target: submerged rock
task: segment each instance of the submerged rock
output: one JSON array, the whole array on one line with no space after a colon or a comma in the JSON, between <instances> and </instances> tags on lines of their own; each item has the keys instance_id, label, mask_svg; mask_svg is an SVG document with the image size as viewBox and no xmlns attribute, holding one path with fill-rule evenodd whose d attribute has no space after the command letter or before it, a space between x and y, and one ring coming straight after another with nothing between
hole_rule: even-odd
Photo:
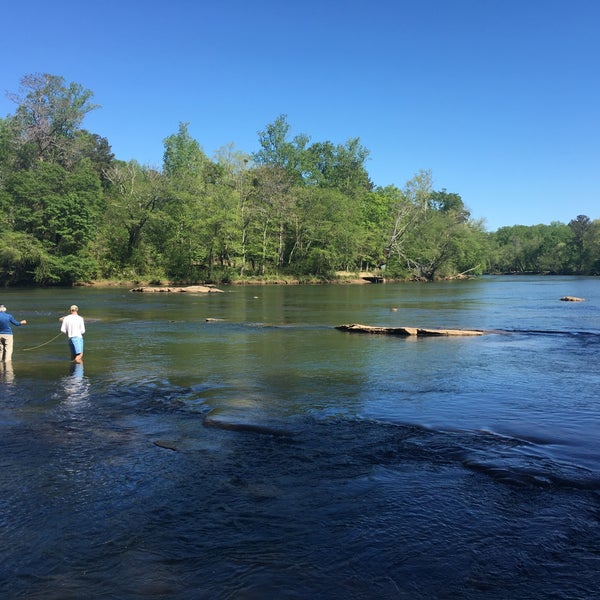
<instances>
[{"instance_id":1,"label":"submerged rock","mask_svg":"<svg viewBox=\"0 0 600 600\"><path fill-rule=\"evenodd\" d=\"M157 446L161 448L167 449L169 450L178 451L178 449L176 445L172 442L165 440L156 440L152 443Z\"/></svg>"},{"instance_id":2,"label":"submerged rock","mask_svg":"<svg viewBox=\"0 0 600 600\"><path fill-rule=\"evenodd\" d=\"M203 422L204 426L226 430L245 432L282 437L291 437L294 435L292 431L269 425L245 421L240 419L234 419L210 414L205 417Z\"/></svg>"}]
</instances>

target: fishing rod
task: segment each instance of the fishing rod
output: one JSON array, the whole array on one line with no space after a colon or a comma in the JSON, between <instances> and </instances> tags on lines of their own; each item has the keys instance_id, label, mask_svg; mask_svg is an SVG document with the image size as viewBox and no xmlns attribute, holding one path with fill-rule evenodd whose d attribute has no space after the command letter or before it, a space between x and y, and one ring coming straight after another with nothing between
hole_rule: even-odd
<instances>
[{"instance_id":1,"label":"fishing rod","mask_svg":"<svg viewBox=\"0 0 600 600\"><path fill-rule=\"evenodd\" d=\"M28 348L23 348L22 351L29 351L37 349L42 347L52 342L63 334L61 332L55 336L51 339L37 346L32 347Z\"/></svg>"}]
</instances>

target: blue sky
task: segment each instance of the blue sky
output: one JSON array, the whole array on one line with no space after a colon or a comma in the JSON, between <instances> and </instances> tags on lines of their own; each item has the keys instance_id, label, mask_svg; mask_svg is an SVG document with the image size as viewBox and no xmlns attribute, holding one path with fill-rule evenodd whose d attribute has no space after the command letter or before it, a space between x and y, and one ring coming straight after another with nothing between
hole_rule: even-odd
<instances>
[{"instance_id":1,"label":"blue sky","mask_svg":"<svg viewBox=\"0 0 600 600\"><path fill-rule=\"evenodd\" d=\"M600 3L595 0L305 0L301 2L173 0L105 0L97 3L70 0L30 1L3 6L0 42L0 118L13 113L16 107L4 93L17 92L23 75L48 72L90 89L101 108L87 115L83 127L107 138L117 158L160 167L165 137L177 132L180 121L189 123L189 131L209 156L228 143L247 153L258 151L258 132L285 113L293 135L305 133L315 142L328 140L339 145L356 136L370 152L367 168L375 185L403 185L421 169L432 171L434 188L460 194L474 218L483 219L490 232L505 225L567 222L580 214L600 219Z\"/></svg>"}]
</instances>

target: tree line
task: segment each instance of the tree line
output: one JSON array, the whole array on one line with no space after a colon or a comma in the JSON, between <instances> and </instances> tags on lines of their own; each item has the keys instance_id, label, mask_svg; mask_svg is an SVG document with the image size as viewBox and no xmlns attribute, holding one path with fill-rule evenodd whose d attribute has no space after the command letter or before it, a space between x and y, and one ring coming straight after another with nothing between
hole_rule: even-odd
<instances>
[{"instance_id":1,"label":"tree line","mask_svg":"<svg viewBox=\"0 0 600 600\"><path fill-rule=\"evenodd\" d=\"M136 279L223 283L246 278L292 277L302 281L331 280L340 272L374 271L401 280L430 280L488 273L531 273L600 274L600 222L581 214L567 224L504 227L493 233L486 232L482 222L473 219L458 193L433 189L430 171L419 171L401 189L395 185L374 186L365 165L370 152L355 137L342 144L313 141L305 134L291 137L286 115L280 116L258 133L257 151L247 154L229 144L208 157L183 122L164 142L163 164L157 167L115 159L108 140L81 127L86 115L96 108L91 91L55 75L35 74L22 77L20 91L9 96L16 106L15 112L0 120L0 282L5 285L66 285L102 279Z\"/></svg>"}]
</instances>

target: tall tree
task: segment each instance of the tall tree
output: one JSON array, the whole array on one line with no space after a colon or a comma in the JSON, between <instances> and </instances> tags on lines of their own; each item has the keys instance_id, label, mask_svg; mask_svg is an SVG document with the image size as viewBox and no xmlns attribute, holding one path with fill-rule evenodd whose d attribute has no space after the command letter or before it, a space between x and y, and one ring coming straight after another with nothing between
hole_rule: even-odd
<instances>
[{"instance_id":1,"label":"tall tree","mask_svg":"<svg viewBox=\"0 0 600 600\"><path fill-rule=\"evenodd\" d=\"M590 275L600 275L600 219L597 219L592 222L587 234L587 240L589 255L589 261L586 273Z\"/></svg>"},{"instance_id":2,"label":"tall tree","mask_svg":"<svg viewBox=\"0 0 600 600\"><path fill-rule=\"evenodd\" d=\"M43 160L64 161L68 154L68 144L74 137L86 114L98 107L90 101L94 94L77 83L66 84L62 77L49 74L31 74L22 78L20 93L11 93L7 96L19 105L13 118L21 134L22 143L34 145L36 159Z\"/></svg>"},{"instance_id":3,"label":"tall tree","mask_svg":"<svg viewBox=\"0 0 600 600\"><path fill-rule=\"evenodd\" d=\"M105 188L108 184L108 180L106 175L115 162L115 158L110 145L106 138L82 129L76 132L73 142L73 149L70 161L67 161L67 168L72 167L82 160L89 160L94 169L99 176Z\"/></svg>"},{"instance_id":4,"label":"tall tree","mask_svg":"<svg viewBox=\"0 0 600 600\"><path fill-rule=\"evenodd\" d=\"M258 262L260 274L266 274L267 264L279 268L284 265L284 247L286 226L289 221L289 216L293 211L294 196L292 192L291 178L283 168L272 165L264 165L252 170L252 188L250 194L252 221L250 236L253 248L253 260Z\"/></svg>"},{"instance_id":5,"label":"tall tree","mask_svg":"<svg viewBox=\"0 0 600 600\"><path fill-rule=\"evenodd\" d=\"M224 176L224 183L233 189L237 195L237 208L235 213L238 235L238 243L234 244L239 254L239 275L244 276L247 263L247 247L251 220L250 199L252 175L250 171L251 164L249 155L235 149L233 145L229 144L217 150L215 154L217 163L221 168Z\"/></svg>"},{"instance_id":6,"label":"tall tree","mask_svg":"<svg viewBox=\"0 0 600 600\"><path fill-rule=\"evenodd\" d=\"M169 274L177 279L197 280L200 276L212 278L215 261L224 263L223 254L229 252L230 244L223 239L229 236L229 222L235 218L235 209L230 208L231 189L224 166L209 160L198 143L189 133L187 123L180 123L178 133L164 139L164 156L163 171L169 192L169 198L163 209L165 221L160 229L169 236L164 242L163 247L166 256ZM159 237L160 231L155 231L155 238Z\"/></svg>"},{"instance_id":7,"label":"tall tree","mask_svg":"<svg viewBox=\"0 0 600 600\"><path fill-rule=\"evenodd\" d=\"M580 274L584 272L584 266L588 257L586 241L587 235L591 225L591 221L589 217L585 215L578 215L576 219L571 220L568 224L574 236L573 244L576 258L576 272Z\"/></svg>"},{"instance_id":8,"label":"tall tree","mask_svg":"<svg viewBox=\"0 0 600 600\"><path fill-rule=\"evenodd\" d=\"M309 187L297 190L297 198L290 217L287 263L295 272L323 276L330 276L337 270L347 270L355 264L360 237L359 225L360 215L360 207L357 200L352 201L344 194L336 189Z\"/></svg>"},{"instance_id":9,"label":"tall tree","mask_svg":"<svg viewBox=\"0 0 600 600\"><path fill-rule=\"evenodd\" d=\"M399 274L405 274L417 279L432 280L439 277L455 276L462 271L481 272L484 266L482 238L479 225L469 223L470 214L459 195L445 190L432 191L431 176L430 171L421 171L407 183L402 192L396 191L392 231L387 246L385 254Z\"/></svg>"},{"instance_id":10,"label":"tall tree","mask_svg":"<svg viewBox=\"0 0 600 600\"><path fill-rule=\"evenodd\" d=\"M360 271L383 267L390 256L386 256L386 250L389 246L388 230L394 221L393 214L399 200L400 191L393 186L379 187L361 196L360 223L361 238L357 250L357 267Z\"/></svg>"},{"instance_id":11,"label":"tall tree","mask_svg":"<svg viewBox=\"0 0 600 600\"><path fill-rule=\"evenodd\" d=\"M312 144L306 151L304 161L305 178L308 183L322 187L333 188L350 195L354 195L368 191L373 187L364 164L369 156L368 150L361 145L359 138L352 138L342 145L335 145L329 141Z\"/></svg>"},{"instance_id":12,"label":"tall tree","mask_svg":"<svg viewBox=\"0 0 600 600\"><path fill-rule=\"evenodd\" d=\"M288 137L290 129L286 115L281 115L272 123L267 125L265 129L259 133L260 150L252 155L253 161L258 165L264 165L278 168L286 172L292 183L299 183L302 179L305 158L304 153L310 138L304 134L295 135L291 141Z\"/></svg>"},{"instance_id":13,"label":"tall tree","mask_svg":"<svg viewBox=\"0 0 600 600\"><path fill-rule=\"evenodd\" d=\"M152 219L160 218L160 210L164 205L167 198L161 173L146 166L141 166L135 160L127 163L118 163L110 169L107 175L111 185L106 216L106 250L109 256L121 266L129 266L139 270L139 273L146 273L151 266L150 256L143 251L144 235Z\"/></svg>"},{"instance_id":14,"label":"tall tree","mask_svg":"<svg viewBox=\"0 0 600 600\"><path fill-rule=\"evenodd\" d=\"M6 182L6 193L12 202L6 211L13 230L29 235L39 241L49 257L54 257L53 263L44 270L46 282L37 277L37 282L64 283L92 277L97 267L89 257L90 245L96 234L98 220L103 206L100 180L89 161L82 161L71 173L58 164L39 162L34 168L15 172ZM79 265L75 260L67 257L80 257Z\"/></svg>"},{"instance_id":15,"label":"tall tree","mask_svg":"<svg viewBox=\"0 0 600 600\"><path fill-rule=\"evenodd\" d=\"M386 192L395 197L393 222L385 251L386 260L395 255L401 262L405 262L410 266L407 243L408 235L418 224L423 217L428 208L432 191L432 179L430 171L421 171L405 184L405 188L401 191L392 186Z\"/></svg>"},{"instance_id":16,"label":"tall tree","mask_svg":"<svg viewBox=\"0 0 600 600\"><path fill-rule=\"evenodd\" d=\"M188 129L189 123L184 123L180 122L177 134L171 135L164 139L163 170L164 174L169 178L176 180L184 184L191 179L198 181L201 177L209 161L199 144L189 133Z\"/></svg>"}]
</instances>

